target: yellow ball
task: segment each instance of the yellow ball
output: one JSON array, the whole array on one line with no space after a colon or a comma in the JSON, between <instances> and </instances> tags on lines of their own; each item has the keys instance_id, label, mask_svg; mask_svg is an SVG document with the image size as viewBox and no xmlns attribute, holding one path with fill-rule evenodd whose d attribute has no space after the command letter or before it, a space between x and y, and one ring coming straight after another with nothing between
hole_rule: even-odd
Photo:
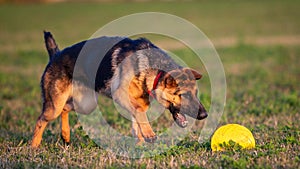
<instances>
[{"instance_id":1,"label":"yellow ball","mask_svg":"<svg viewBox=\"0 0 300 169\"><path fill-rule=\"evenodd\" d=\"M222 126L216 130L214 134L211 139L211 147L213 151L223 151L224 149L224 144L227 145L229 145L230 141L232 141L240 145L242 149L250 149L255 147L255 140L250 130L245 127L238 124L229 124Z\"/></svg>"}]
</instances>

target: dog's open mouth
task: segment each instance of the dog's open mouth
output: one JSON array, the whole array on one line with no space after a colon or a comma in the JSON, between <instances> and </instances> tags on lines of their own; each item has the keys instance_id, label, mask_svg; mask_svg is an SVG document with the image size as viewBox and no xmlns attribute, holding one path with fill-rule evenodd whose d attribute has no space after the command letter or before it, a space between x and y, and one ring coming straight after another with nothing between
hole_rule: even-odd
<instances>
[{"instance_id":1,"label":"dog's open mouth","mask_svg":"<svg viewBox=\"0 0 300 169\"><path fill-rule=\"evenodd\" d=\"M172 114L173 116L174 121L178 124L176 125L178 125L183 128L187 127L188 123L188 122L184 114L178 113L176 112Z\"/></svg>"}]
</instances>

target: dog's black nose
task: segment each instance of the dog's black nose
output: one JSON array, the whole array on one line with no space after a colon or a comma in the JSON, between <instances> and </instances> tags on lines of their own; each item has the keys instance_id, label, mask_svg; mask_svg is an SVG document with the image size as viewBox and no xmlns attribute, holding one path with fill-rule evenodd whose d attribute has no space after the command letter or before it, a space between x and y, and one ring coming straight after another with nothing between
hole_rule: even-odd
<instances>
[{"instance_id":1,"label":"dog's black nose","mask_svg":"<svg viewBox=\"0 0 300 169\"><path fill-rule=\"evenodd\" d=\"M204 119L208 116L207 112L198 112L198 114L197 119L200 120Z\"/></svg>"},{"instance_id":2,"label":"dog's black nose","mask_svg":"<svg viewBox=\"0 0 300 169\"><path fill-rule=\"evenodd\" d=\"M208 115L206 110L202 104L200 102L200 105L198 111L197 119L200 120L205 119Z\"/></svg>"}]
</instances>

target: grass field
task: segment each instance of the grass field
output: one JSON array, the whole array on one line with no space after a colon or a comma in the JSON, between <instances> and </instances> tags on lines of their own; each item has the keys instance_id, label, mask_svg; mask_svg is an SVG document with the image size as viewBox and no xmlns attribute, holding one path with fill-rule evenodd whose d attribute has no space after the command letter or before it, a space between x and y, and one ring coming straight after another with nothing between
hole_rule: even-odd
<instances>
[{"instance_id":1,"label":"grass field","mask_svg":"<svg viewBox=\"0 0 300 169\"><path fill-rule=\"evenodd\" d=\"M300 164L300 70L299 66L300 60L300 20L299 1L237 1L233 0L212 2L208 1L174 3L170 2L118 3L71 3L15 5L9 4L0 6L0 159L0 168L176 168L299 168ZM44 133L42 145L39 149L30 149L29 144L36 120L41 111L41 101L39 83L42 72L48 61L48 57L43 44L42 30L46 29L52 31L61 48L90 37L95 31L108 22L128 14L146 11L154 11L171 13L187 19L199 27L212 41L216 46L225 69L227 84L227 100L225 110L219 125L230 123L239 123L250 129L255 137L257 146L251 150L230 150L223 152L211 152L210 143L198 144L197 139L203 122L196 123L191 134L179 144L173 146L168 150L151 158L131 159L120 157L115 152L109 152L94 143L84 132L77 120L76 113L71 112L71 145L67 150L60 137L60 120L51 122ZM107 119L120 133L129 134L129 123L121 117L107 109L104 114ZM209 79L205 73L201 83L201 90L205 105L209 107L210 89ZM168 44L166 48L181 56L186 57L192 53L188 50ZM170 116L164 114L164 125L155 125L155 130L161 130L172 121Z\"/></svg>"}]
</instances>

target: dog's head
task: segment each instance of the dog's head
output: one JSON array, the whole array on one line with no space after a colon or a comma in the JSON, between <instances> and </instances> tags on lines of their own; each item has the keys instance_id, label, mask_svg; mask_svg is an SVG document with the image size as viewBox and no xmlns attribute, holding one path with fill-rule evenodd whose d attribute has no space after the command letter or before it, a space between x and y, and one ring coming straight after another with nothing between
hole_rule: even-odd
<instances>
[{"instance_id":1,"label":"dog's head","mask_svg":"<svg viewBox=\"0 0 300 169\"><path fill-rule=\"evenodd\" d=\"M175 121L181 127L187 127L187 121L185 115L189 116L196 119L201 120L207 117L207 113L204 107L201 103L197 96L198 91L196 81L200 79L202 75L196 71L188 68L180 68L182 69L177 69L164 74L160 82L157 87L156 93L156 99L167 108L169 109L172 114Z\"/></svg>"}]
</instances>

